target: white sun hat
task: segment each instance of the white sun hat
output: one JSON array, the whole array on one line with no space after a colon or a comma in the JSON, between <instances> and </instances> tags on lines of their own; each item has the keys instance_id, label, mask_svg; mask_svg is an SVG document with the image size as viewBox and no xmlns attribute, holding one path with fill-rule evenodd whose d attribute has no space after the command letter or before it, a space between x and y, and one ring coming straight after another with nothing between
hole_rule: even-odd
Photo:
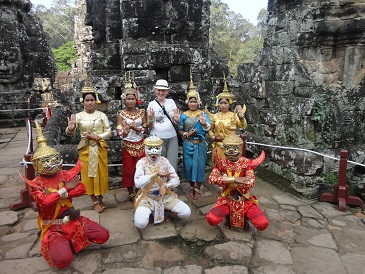
<instances>
[{"instance_id":1,"label":"white sun hat","mask_svg":"<svg viewBox=\"0 0 365 274\"><path fill-rule=\"evenodd\" d=\"M157 80L155 85L153 87L156 89L163 89L168 90L170 89L168 85L168 82L167 81L163 79L158 79L160 80Z\"/></svg>"}]
</instances>

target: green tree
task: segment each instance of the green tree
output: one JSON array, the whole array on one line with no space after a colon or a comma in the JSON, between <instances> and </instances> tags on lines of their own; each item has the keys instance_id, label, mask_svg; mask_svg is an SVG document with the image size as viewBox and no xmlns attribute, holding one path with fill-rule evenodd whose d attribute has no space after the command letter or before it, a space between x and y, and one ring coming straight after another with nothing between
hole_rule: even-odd
<instances>
[{"instance_id":1,"label":"green tree","mask_svg":"<svg viewBox=\"0 0 365 274\"><path fill-rule=\"evenodd\" d=\"M32 9L32 13L37 16L40 20L42 24L45 36L51 48L58 48L69 41L73 41L74 33L74 17L77 11L75 6L76 0L54 0L50 8L47 8L43 5L37 5Z\"/></svg>"},{"instance_id":2,"label":"green tree","mask_svg":"<svg viewBox=\"0 0 365 274\"><path fill-rule=\"evenodd\" d=\"M52 49L54 56L55 63L57 67L58 71L67 71L71 69L72 65L72 61L76 59L78 56L77 52L74 46L74 41L70 41L68 42L57 49Z\"/></svg>"},{"instance_id":3,"label":"green tree","mask_svg":"<svg viewBox=\"0 0 365 274\"><path fill-rule=\"evenodd\" d=\"M220 1L222 0L213 0L211 5L210 26L210 37L209 41L211 46L222 60L227 62L230 71L233 75L237 75L237 68L240 64L254 61L257 55L262 48L264 39L263 32L266 31L266 18L265 9L261 10L258 16L258 20L259 24L256 26L252 24L247 20L242 17L242 15L229 10L228 5Z\"/></svg>"}]
</instances>

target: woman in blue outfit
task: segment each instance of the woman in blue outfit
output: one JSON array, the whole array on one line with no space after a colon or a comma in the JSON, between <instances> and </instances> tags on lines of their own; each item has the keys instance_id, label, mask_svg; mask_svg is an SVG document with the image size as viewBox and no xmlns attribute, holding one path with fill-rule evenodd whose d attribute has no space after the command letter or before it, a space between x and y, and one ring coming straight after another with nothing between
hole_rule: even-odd
<instances>
[{"instance_id":1,"label":"woman in blue outfit","mask_svg":"<svg viewBox=\"0 0 365 274\"><path fill-rule=\"evenodd\" d=\"M199 199L202 197L201 192L201 186L205 177L205 170L207 151L206 133L211 127L210 121L207 114L198 109L200 102L200 97L198 93L195 89L194 85L191 79L186 101L187 105L189 109L181 114L179 125L179 133L183 138L183 160L182 177L190 182L190 190L186 197L193 199Z\"/></svg>"}]
</instances>

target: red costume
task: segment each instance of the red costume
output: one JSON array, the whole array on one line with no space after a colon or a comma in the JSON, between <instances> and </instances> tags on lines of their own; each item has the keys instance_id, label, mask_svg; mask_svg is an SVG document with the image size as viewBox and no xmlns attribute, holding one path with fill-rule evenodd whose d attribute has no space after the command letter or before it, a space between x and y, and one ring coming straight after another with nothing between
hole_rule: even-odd
<instances>
[{"instance_id":1,"label":"red costume","mask_svg":"<svg viewBox=\"0 0 365 274\"><path fill-rule=\"evenodd\" d=\"M254 186L254 181L255 177L253 168L263 161L266 155L263 152L257 159L251 160L242 156L236 161L232 161L226 158L223 158L217 162L209 177L210 184L214 184L223 188L223 193L206 216L208 223L214 226L219 224L223 219L229 215L230 219L230 225L233 227L243 228L245 217L250 220L255 227L259 230L263 230L266 229L269 223L266 217L259 207L255 196L249 194L249 190ZM245 183L233 183L226 178L244 177L248 178Z\"/></svg>"},{"instance_id":2,"label":"red costume","mask_svg":"<svg viewBox=\"0 0 365 274\"><path fill-rule=\"evenodd\" d=\"M73 210L72 198L85 194L85 187L80 181L74 189L69 189L64 183L69 181L79 173L82 165L80 159L74 168L68 171L61 170L51 177L47 177L40 175L31 181L23 178L30 187L31 194L36 202L38 210L38 224L41 231L41 241L42 239L41 252L50 265L54 265L59 268L64 268L70 265L73 259L71 244L76 253L81 250L92 242L99 244L106 242L109 238L109 231L97 223L83 216L79 216L79 211ZM57 191L63 188L68 192L68 197L63 199Z\"/></svg>"}]
</instances>

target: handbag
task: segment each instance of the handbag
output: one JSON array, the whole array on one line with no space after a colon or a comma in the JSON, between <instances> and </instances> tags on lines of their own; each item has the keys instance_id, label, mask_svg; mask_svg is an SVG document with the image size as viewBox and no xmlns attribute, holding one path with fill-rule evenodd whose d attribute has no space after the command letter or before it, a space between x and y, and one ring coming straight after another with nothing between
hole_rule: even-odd
<instances>
[{"instance_id":1,"label":"handbag","mask_svg":"<svg viewBox=\"0 0 365 274\"><path fill-rule=\"evenodd\" d=\"M178 141L178 145L181 146L183 145L183 140L181 136L179 135L177 125L175 125L166 111L167 110L163 107L161 105L158 100L155 100L161 108L162 109L164 113L172 124L173 125L177 135Z\"/></svg>"}]
</instances>

